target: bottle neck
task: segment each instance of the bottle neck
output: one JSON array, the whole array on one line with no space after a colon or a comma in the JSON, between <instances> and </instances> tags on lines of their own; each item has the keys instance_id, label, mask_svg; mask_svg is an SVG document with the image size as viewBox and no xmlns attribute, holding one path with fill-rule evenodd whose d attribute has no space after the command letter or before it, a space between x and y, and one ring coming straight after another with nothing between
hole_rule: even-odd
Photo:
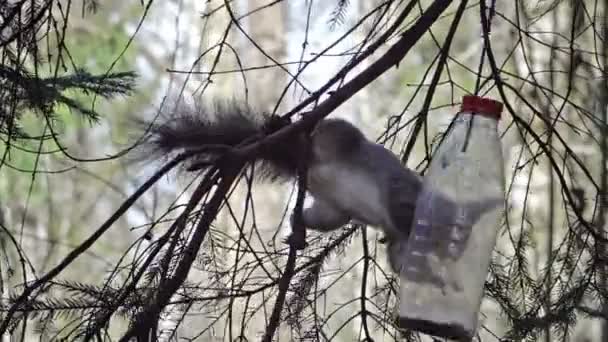
<instances>
[{"instance_id":1,"label":"bottle neck","mask_svg":"<svg viewBox=\"0 0 608 342\"><path fill-rule=\"evenodd\" d=\"M458 116L465 115L469 117L482 118L487 119L491 121L493 121L497 124L500 118L496 116L497 115L482 112L462 111L457 114Z\"/></svg>"},{"instance_id":2,"label":"bottle neck","mask_svg":"<svg viewBox=\"0 0 608 342\"><path fill-rule=\"evenodd\" d=\"M477 140L479 136L493 136L497 134L498 128L498 121L496 117L485 115L479 115L479 113L465 112L458 113L451 130L453 135L461 137L457 139L464 139L463 145L461 147L461 152L465 152L468 148L470 140L471 139Z\"/></svg>"},{"instance_id":3,"label":"bottle neck","mask_svg":"<svg viewBox=\"0 0 608 342\"><path fill-rule=\"evenodd\" d=\"M467 123L467 124L473 122L475 126L479 125L483 127L495 129L498 127L498 119L494 116L480 113L476 113L464 111L458 113L454 123L456 125Z\"/></svg>"}]
</instances>

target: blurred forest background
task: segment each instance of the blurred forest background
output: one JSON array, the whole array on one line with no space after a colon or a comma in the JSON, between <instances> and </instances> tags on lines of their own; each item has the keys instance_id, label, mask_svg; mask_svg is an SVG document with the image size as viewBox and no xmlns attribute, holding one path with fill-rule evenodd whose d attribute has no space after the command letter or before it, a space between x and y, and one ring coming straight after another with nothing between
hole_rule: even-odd
<instances>
[{"instance_id":1,"label":"blurred forest background","mask_svg":"<svg viewBox=\"0 0 608 342\"><path fill-rule=\"evenodd\" d=\"M124 340L135 337L164 341L353 341L432 340L429 336L398 332L392 322L399 281L389 272L377 230L350 226L331 234L308 233L306 250L296 252L283 240L291 231L288 221L297 194L297 185L250 184L251 169L247 167L236 181L183 172L178 168L159 174L165 160L144 164L130 157L142 131L132 124L136 118L153 120L168 93L183 92L202 101L233 98L261 111L283 115L294 110L346 118L399 155L406 165L423 173L431 154L458 109L462 95L478 92L506 103L500 126L506 164L508 204L487 281L478 336L479 341L608 341L608 244L606 232L608 173L607 123L608 119L608 3L600 0L513 0L509 1L389 0L173 0L169 1L63 0L0 0L0 243L1 341Z\"/></svg>"}]
</instances>

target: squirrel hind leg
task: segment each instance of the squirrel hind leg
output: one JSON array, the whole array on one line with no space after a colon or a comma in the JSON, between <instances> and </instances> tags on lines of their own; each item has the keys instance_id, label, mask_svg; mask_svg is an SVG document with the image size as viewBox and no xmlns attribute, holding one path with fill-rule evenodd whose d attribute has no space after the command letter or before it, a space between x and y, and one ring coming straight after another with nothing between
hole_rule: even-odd
<instances>
[{"instance_id":1,"label":"squirrel hind leg","mask_svg":"<svg viewBox=\"0 0 608 342\"><path fill-rule=\"evenodd\" d=\"M348 223L351 219L349 215L321 199L315 198L311 206L303 210L303 220L306 227L316 231L329 232L340 228Z\"/></svg>"}]
</instances>

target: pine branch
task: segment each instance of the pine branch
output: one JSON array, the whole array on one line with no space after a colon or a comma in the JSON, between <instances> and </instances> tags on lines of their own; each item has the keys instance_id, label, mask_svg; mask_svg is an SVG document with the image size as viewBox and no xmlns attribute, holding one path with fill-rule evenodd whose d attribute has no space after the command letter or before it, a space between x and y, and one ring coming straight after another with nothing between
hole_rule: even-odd
<instances>
[{"instance_id":1,"label":"pine branch","mask_svg":"<svg viewBox=\"0 0 608 342\"><path fill-rule=\"evenodd\" d=\"M336 8L332 11L331 16L328 22L330 26L330 30L333 30L344 23L344 20L350 4L350 0L338 0Z\"/></svg>"}]
</instances>

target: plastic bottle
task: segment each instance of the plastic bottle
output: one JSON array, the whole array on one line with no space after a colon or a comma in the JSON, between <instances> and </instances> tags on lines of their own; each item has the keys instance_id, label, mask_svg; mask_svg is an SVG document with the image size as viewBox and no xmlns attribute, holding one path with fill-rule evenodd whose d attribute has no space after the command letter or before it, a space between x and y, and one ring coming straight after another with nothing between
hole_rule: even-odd
<instances>
[{"instance_id":1,"label":"plastic bottle","mask_svg":"<svg viewBox=\"0 0 608 342\"><path fill-rule=\"evenodd\" d=\"M461 109L450 130L433 158L423 182L423 187L417 201L411 233L402 253L401 285L399 311L399 327L415 330L432 335L468 342L473 337L477 328L479 310L483 296L483 288L504 207L504 162L497 128L502 110L502 103L490 99L465 95Z\"/></svg>"}]
</instances>

